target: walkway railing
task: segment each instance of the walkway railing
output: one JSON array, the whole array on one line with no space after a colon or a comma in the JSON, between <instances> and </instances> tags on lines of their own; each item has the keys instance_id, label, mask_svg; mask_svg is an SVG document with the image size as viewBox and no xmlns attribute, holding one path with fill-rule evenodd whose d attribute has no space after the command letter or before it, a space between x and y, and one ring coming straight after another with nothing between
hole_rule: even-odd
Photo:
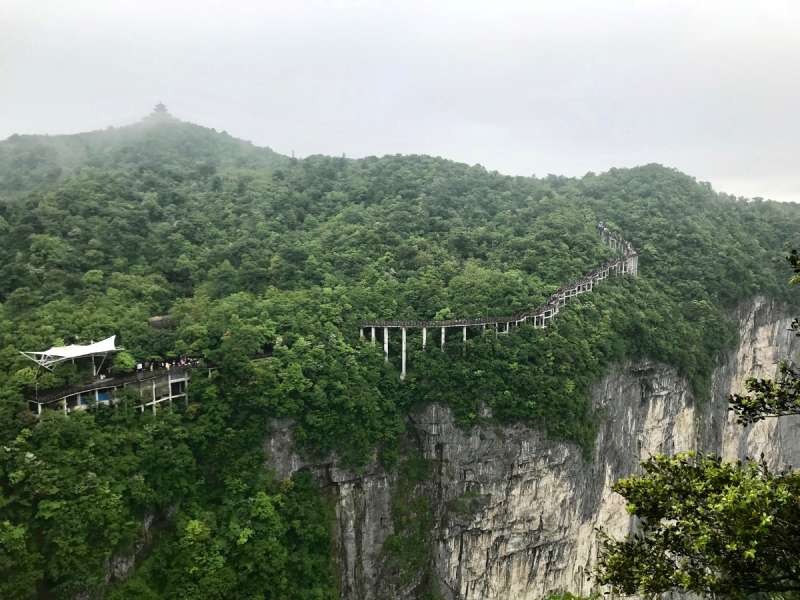
<instances>
[{"instance_id":1,"label":"walkway railing","mask_svg":"<svg viewBox=\"0 0 800 600\"><path fill-rule=\"evenodd\" d=\"M36 406L36 412L41 412L41 408L58 402L65 401L62 408L68 412L73 409L82 407L81 401L87 397L99 398L104 401L110 392L130 386L136 387L139 392L152 389L152 397L148 400L144 400L140 408L157 404L164 401L171 401L177 397L185 397L191 370L206 369L210 372L219 368L212 360L204 359L202 364L196 359L190 359L189 363L172 365L168 368L161 368L153 370L142 370L132 373L114 375L101 379L97 379L72 386L64 386L57 388L52 388L39 392L29 392L26 396L26 401ZM272 356L271 351L253 355L253 361L264 360ZM173 384L181 384L178 392L173 391Z\"/></svg>"},{"instance_id":2,"label":"walkway railing","mask_svg":"<svg viewBox=\"0 0 800 600\"><path fill-rule=\"evenodd\" d=\"M412 321L398 320L383 321L373 320L366 320L358 322L361 337L364 337L364 328L371 328L371 342L376 342L376 329L383 328L383 340L384 352L387 362L389 351L389 328L402 328L401 379L406 377L406 359L407 329L422 328L422 347L425 348L427 343L427 329L432 328L441 328L441 346L444 350L446 328L461 327L463 331L463 342L467 341L467 327L480 326L484 332L487 325L494 325L496 333L508 334L512 325L519 325L525 322L531 322L535 328L544 328L558 313L560 308L572 298L583 293L593 291L596 285L614 275L638 276L638 256L629 242L611 232L601 220L598 224L598 232L603 243L615 250L623 253L619 258L608 262L593 270L581 279L570 283L553 292L546 304L537 308L506 316L445 320L416 320Z\"/></svg>"},{"instance_id":3,"label":"walkway railing","mask_svg":"<svg viewBox=\"0 0 800 600\"><path fill-rule=\"evenodd\" d=\"M100 389L123 387L132 383L145 383L164 376L190 371L197 366L181 365L165 369L160 369L152 371L145 370L129 374L117 375L103 379L72 386L66 386L48 389L39 393L36 397L27 399L42 404L47 404L65 397L94 391Z\"/></svg>"}]
</instances>

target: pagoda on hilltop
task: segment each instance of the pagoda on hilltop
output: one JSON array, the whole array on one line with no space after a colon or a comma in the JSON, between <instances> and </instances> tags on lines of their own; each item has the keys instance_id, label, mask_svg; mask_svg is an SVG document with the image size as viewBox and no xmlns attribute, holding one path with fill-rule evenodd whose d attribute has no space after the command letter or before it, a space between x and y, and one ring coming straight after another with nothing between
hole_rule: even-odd
<instances>
[{"instance_id":1,"label":"pagoda on hilltop","mask_svg":"<svg viewBox=\"0 0 800 600\"><path fill-rule=\"evenodd\" d=\"M160 123L175 123L179 122L179 119L175 118L168 112L166 107L163 103L159 102L155 107L154 111L148 116L141 119L146 122L153 123L157 122Z\"/></svg>"}]
</instances>

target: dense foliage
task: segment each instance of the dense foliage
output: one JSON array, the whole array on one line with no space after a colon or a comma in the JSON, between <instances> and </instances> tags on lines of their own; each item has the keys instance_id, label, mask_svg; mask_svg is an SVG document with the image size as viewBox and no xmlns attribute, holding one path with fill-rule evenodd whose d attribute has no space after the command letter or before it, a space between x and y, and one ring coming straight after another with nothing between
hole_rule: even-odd
<instances>
[{"instance_id":1,"label":"dense foliage","mask_svg":"<svg viewBox=\"0 0 800 600\"><path fill-rule=\"evenodd\" d=\"M150 514L158 532L149 558L125 584L114 589L115 598L328 597L333 593L327 508L304 475L283 483L262 472L260 445L273 417L293 417L300 449L312 456L337 452L354 469L378 458L394 462L404 413L428 401L446 403L464 425L480 420L484 404L499 421L525 420L591 452L598 416L591 412L587 391L611 361L648 355L675 365L693 384L699 398L708 395L712 370L734 337L723 311L756 292L790 300L782 287L782 256L800 241L800 217L795 206L730 198L676 171L653 165L575 179L514 177L427 156L289 159L195 125L163 124L64 137L15 136L0 144L0 422L0 523L0 563L15 590L33 587L64 597L81 588L102 589L107 557L142 540L141 522ZM91 366L63 364L50 373L36 372L19 352L114 335L136 361L187 355L205 357L221 365L217 377L192 379L190 407L151 415L125 410L32 419L22 401L36 379L39 389L79 381ZM640 251L640 278L614 280L570 303L547 331L524 327L507 336L472 334L464 349L456 338L422 352L417 334L410 336L409 377L399 382L394 337L388 365L377 347L358 337L359 318L447 318L509 313L542 304L550 292L613 256L595 234L598 218L612 224ZM147 317L171 314L176 330L149 329ZM103 524L100 536L84 526L95 517ZM271 351L272 359L251 363L251 355ZM72 499L85 499L89 519Z\"/></svg>"},{"instance_id":2,"label":"dense foliage","mask_svg":"<svg viewBox=\"0 0 800 600\"><path fill-rule=\"evenodd\" d=\"M645 475L616 482L612 488L626 498L628 513L641 518L641 532L620 541L605 538L596 577L598 583L611 585L618 593L656 595L670 591L690 592L706 597L720 596L742 598L755 593L784 593L800 591L800 472L772 474L765 463L745 462L727 463L714 456L698 456L688 453L673 458L658 455L643 464Z\"/></svg>"}]
</instances>

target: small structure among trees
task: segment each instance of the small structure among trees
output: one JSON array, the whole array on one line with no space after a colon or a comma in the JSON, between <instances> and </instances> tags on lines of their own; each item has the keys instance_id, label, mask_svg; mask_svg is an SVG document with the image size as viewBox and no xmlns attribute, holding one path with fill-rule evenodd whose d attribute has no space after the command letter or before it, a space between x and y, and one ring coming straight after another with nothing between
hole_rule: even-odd
<instances>
[{"instance_id":1,"label":"small structure among trees","mask_svg":"<svg viewBox=\"0 0 800 600\"><path fill-rule=\"evenodd\" d=\"M148 116L141 119L145 122L152 123L170 123L168 122L176 123L181 121L174 117L168 112L166 107L163 103L159 102L155 107L153 112Z\"/></svg>"},{"instance_id":2,"label":"small structure among trees","mask_svg":"<svg viewBox=\"0 0 800 600\"><path fill-rule=\"evenodd\" d=\"M124 349L115 346L115 336L87 345L76 345L53 347L44 351L28 351L20 353L51 372L56 364L65 361L92 357L92 381L79 385L46 390L41 394L37 391L35 398L28 399L32 409L39 415L44 408L66 411L84 410L93 403L114 401L116 391L128 388L141 396L140 410L151 407L154 411L158 403L169 402L180 398L185 400L191 370L196 367L194 363L170 367L166 365L158 369L146 371L125 352L117 355L117 359L123 358L128 360L115 360L115 369L119 368L118 362L125 363L124 373L116 373L109 377L98 375L110 354ZM95 357L102 357L98 366Z\"/></svg>"},{"instance_id":3,"label":"small structure among trees","mask_svg":"<svg viewBox=\"0 0 800 600\"><path fill-rule=\"evenodd\" d=\"M105 360L109 353L116 352L123 348L116 348L115 341L116 336L112 336L104 340L86 345L75 345L56 347L55 346L45 351L21 351L20 353L35 362L41 367L51 370L56 363L68 360L74 360L76 358L102 356L101 366ZM97 367L93 365L93 375L97 374Z\"/></svg>"}]
</instances>

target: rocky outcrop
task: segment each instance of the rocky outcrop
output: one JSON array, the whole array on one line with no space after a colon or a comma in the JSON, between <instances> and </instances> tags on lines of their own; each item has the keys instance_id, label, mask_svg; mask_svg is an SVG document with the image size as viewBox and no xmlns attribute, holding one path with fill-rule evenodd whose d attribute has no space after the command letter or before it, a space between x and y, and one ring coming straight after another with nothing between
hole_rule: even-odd
<instances>
[{"instance_id":1,"label":"rocky outcrop","mask_svg":"<svg viewBox=\"0 0 800 600\"><path fill-rule=\"evenodd\" d=\"M559 589L587 595L592 589L587 577L597 557L596 527L615 535L626 535L633 526L620 497L610 491L611 482L638 471L640 461L655 453L673 453L693 449L721 454L728 460L764 453L773 468L800 465L800 430L797 417L769 420L747 428L736 425L727 410L726 395L741 390L745 377L773 377L777 362L798 353L797 339L787 331L790 320L784 311L762 297L742 305L731 317L740 324L740 343L715 374L712 402L697 405L688 382L667 365L645 360L616 365L592 390L593 404L605 414L593 455L588 460L574 444L550 441L540 432L520 424L460 430L448 408L433 405L408 417L423 457L434 460L434 474L418 491L428 495L437 525L432 533L434 569L440 590L448 599L537 599ZM338 468L334 459L312 464L304 463L291 450L291 422L281 422L267 445L272 466L282 478L301 468L313 470L320 485L336 496L336 550L341 596L350 599L416 597L415 576L399 591L389 574L383 544L393 532L392 499L398 476L375 465L360 475Z\"/></svg>"},{"instance_id":2,"label":"rocky outcrop","mask_svg":"<svg viewBox=\"0 0 800 600\"><path fill-rule=\"evenodd\" d=\"M775 376L778 362L787 358L796 360L800 345L800 340L789 329L791 321L786 312L762 297L753 302L742 306L734 317L741 325L740 343L736 352L731 354L725 364L718 370L714 388L715 407L724 406L726 395L734 393L744 393L743 383L747 377L765 378ZM709 423L714 433L721 433L721 439L714 438L714 450L721 448L719 452L726 461L747 457L759 458L762 452L771 470L778 471L791 467L800 468L800 416L767 419L747 428L735 425L732 414L728 414L723 428Z\"/></svg>"}]
</instances>

